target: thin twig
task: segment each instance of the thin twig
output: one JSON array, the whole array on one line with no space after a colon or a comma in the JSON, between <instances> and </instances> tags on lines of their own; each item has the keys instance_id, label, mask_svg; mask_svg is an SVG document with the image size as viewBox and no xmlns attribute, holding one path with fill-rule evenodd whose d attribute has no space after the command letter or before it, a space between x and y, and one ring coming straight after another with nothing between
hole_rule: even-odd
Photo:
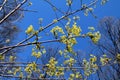
<instances>
[{"instance_id":1,"label":"thin twig","mask_svg":"<svg viewBox=\"0 0 120 80\"><path fill-rule=\"evenodd\" d=\"M49 40L37 42L34 42L23 44L11 46L9 46L1 48L0 49L1 50L12 48L20 47L25 46L36 44L40 44L53 42L58 42L62 40L60 39L52 39L54 40ZM67 39L79 37L83 38L87 35L82 34L84 35L70 37Z\"/></svg>"},{"instance_id":2,"label":"thin twig","mask_svg":"<svg viewBox=\"0 0 120 80\"><path fill-rule=\"evenodd\" d=\"M67 79L61 78L35 78L29 77L31 78L23 77L22 78L19 76L8 75L4 75L0 74L0 76L4 77L8 77L11 78L9 77L13 78L17 78L29 80L29 79L32 80L65 80Z\"/></svg>"},{"instance_id":3,"label":"thin twig","mask_svg":"<svg viewBox=\"0 0 120 80\"><path fill-rule=\"evenodd\" d=\"M15 13L15 11L19 9L21 6L27 2L27 0L24 0L19 4L10 12L3 18L0 20L0 24L1 24L10 16L14 13Z\"/></svg>"},{"instance_id":4,"label":"thin twig","mask_svg":"<svg viewBox=\"0 0 120 80\"><path fill-rule=\"evenodd\" d=\"M0 6L0 11L1 11L3 7L7 1L8 0L4 0L3 4Z\"/></svg>"}]
</instances>

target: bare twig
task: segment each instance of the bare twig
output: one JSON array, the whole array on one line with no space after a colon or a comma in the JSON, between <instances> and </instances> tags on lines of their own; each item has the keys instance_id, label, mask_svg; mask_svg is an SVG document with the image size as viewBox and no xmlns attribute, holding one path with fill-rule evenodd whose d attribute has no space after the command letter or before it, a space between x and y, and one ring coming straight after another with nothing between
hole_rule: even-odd
<instances>
[{"instance_id":1,"label":"bare twig","mask_svg":"<svg viewBox=\"0 0 120 80\"><path fill-rule=\"evenodd\" d=\"M1 24L10 16L17 10L25 3L28 1L26 0L24 0L19 4L10 12L3 18L0 20L0 24Z\"/></svg>"},{"instance_id":2,"label":"bare twig","mask_svg":"<svg viewBox=\"0 0 120 80\"><path fill-rule=\"evenodd\" d=\"M52 39L54 40L49 40L37 42L34 42L23 44L11 46L9 46L1 48L0 49L1 50L12 48L20 47L25 46L36 44L40 44L53 42L58 42L62 39ZM84 38L86 35L82 34L84 35L70 37L67 39L78 37Z\"/></svg>"},{"instance_id":3,"label":"bare twig","mask_svg":"<svg viewBox=\"0 0 120 80\"><path fill-rule=\"evenodd\" d=\"M7 1L8 0L4 0L3 4L1 5L0 6L0 11L1 11L3 7Z\"/></svg>"}]
</instances>

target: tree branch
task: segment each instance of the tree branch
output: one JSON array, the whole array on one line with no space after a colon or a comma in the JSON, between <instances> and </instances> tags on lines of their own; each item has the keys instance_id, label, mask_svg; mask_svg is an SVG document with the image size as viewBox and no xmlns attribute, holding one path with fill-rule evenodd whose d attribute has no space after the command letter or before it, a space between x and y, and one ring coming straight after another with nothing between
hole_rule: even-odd
<instances>
[{"instance_id":1,"label":"tree branch","mask_svg":"<svg viewBox=\"0 0 120 80\"><path fill-rule=\"evenodd\" d=\"M0 24L1 24L11 15L17 10L25 3L28 1L26 0L24 0L19 4L10 12L2 19L0 20Z\"/></svg>"}]
</instances>

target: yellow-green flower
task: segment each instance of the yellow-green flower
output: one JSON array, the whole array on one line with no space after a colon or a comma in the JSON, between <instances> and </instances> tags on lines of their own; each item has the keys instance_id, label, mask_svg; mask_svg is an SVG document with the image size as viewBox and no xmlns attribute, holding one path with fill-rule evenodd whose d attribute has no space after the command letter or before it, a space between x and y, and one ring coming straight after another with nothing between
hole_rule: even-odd
<instances>
[{"instance_id":1,"label":"yellow-green flower","mask_svg":"<svg viewBox=\"0 0 120 80\"><path fill-rule=\"evenodd\" d=\"M14 61L16 57L14 56L10 56L9 59L10 62L13 62Z\"/></svg>"},{"instance_id":2,"label":"yellow-green flower","mask_svg":"<svg viewBox=\"0 0 120 80\"><path fill-rule=\"evenodd\" d=\"M101 37L101 35L99 31L95 33L94 32L94 37L92 39L93 42L96 43L98 42Z\"/></svg>"},{"instance_id":3,"label":"yellow-green flower","mask_svg":"<svg viewBox=\"0 0 120 80\"><path fill-rule=\"evenodd\" d=\"M59 49L59 54L62 55L64 53L60 50Z\"/></svg>"},{"instance_id":4,"label":"yellow-green flower","mask_svg":"<svg viewBox=\"0 0 120 80\"><path fill-rule=\"evenodd\" d=\"M22 78L23 78L23 74L24 73L20 72L19 77Z\"/></svg>"},{"instance_id":5,"label":"yellow-green flower","mask_svg":"<svg viewBox=\"0 0 120 80\"><path fill-rule=\"evenodd\" d=\"M71 45L66 45L67 50L70 52L74 51L73 50Z\"/></svg>"},{"instance_id":6,"label":"yellow-green flower","mask_svg":"<svg viewBox=\"0 0 120 80\"><path fill-rule=\"evenodd\" d=\"M17 67L14 71L13 74L16 75L16 73L20 71L21 69L21 67Z\"/></svg>"},{"instance_id":7,"label":"yellow-green flower","mask_svg":"<svg viewBox=\"0 0 120 80\"><path fill-rule=\"evenodd\" d=\"M4 60L5 58L5 56L4 55L0 55L0 60Z\"/></svg>"},{"instance_id":8,"label":"yellow-green flower","mask_svg":"<svg viewBox=\"0 0 120 80\"><path fill-rule=\"evenodd\" d=\"M81 31L81 28L76 25L76 23L74 23L72 28L71 29L71 33L76 36L79 36Z\"/></svg>"},{"instance_id":9,"label":"yellow-green flower","mask_svg":"<svg viewBox=\"0 0 120 80\"><path fill-rule=\"evenodd\" d=\"M53 22L56 23L59 21L56 19L54 19Z\"/></svg>"},{"instance_id":10,"label":"yellow-green flower","mask_svg":"<svg viewBox=\"0 0 120 80\"><path fill-rule=\"evenodd\" d=\"M33 63L28 64L26 68L25 69L26 72L30 74L33 72L31 71L37 71L37 65L34 61Z\"/></svg>"},{"instance_id":11,"label":"yellow-green flower","mask_svg":"<svg viewBox=\"0 0 120 80\"><path fill-rule=\"evenodd\" d=\"M107 64L111 59L106 56L102 55L104 56L100 58L100 62L101 62L103 66Z\"/></svg>"},{"instance_id":12,"label":"yellow-green flower","mask_svg":"<svg viewBox=\"0 0 120 80\"><path fill-rule=\"evenodd\" d=\"M65 0L67 1L66 5L71 6L72 2L72 0Z\"/></svg>"},{"instance_id":13,"label":"yellow-green flower","mask_svg":"<svg viewBox=\"0 0 120 80\"><path fill-rule=\"evenodd\" d=\"M97 61L97 57L93 55L89 55L91 56L90 61L91 62L93 63Z\"/></svg>"},{"instance_id":14,"label":"yellow-green flower","mask_svg":"<svg viewBox=\"0 0 120 80\"><path fill-rule=\"evenodd\" d=\"M75 77L75 74L70 74L70 77L73 78Z\"/></svg>"},{"instance_id":15,"label":"yellow-green flower","mask_svg":"<svg viewBox=\"0 0 120 80\"><path fill-rule=\"evenodd\" d=\"M65 44L67 43L67 40L66 35L62 35L64 36L61 36L61 42Z\"/></svg>"},{"instance_id":16,"label":"yellow-green flower","mask_svg":"<svg viewBox=\"0 0 120 80\"><path fill-rule=\"evenodd\" d=\"M36 58L40 58L42 54L40 51L38 52L33 51L32 54L32 56L35 56Z\"/></svg>"},{"instance_id":17,"label":"yellow-green flower","mask_svg":"<svg viewBox=\"0 0 120 80\"><path fill-rule=\"evenodd\" d=\"M31 34L34 30L33 26L31 25L30 25L25 32L28 34Z\"/></svg>"},{"instance_id":18,"label":"yellow-green flower","mask_svg":"<svg viewBox=\"0 0 120 80\"><path fill-rule=\"evenodd\" d=\"M92 32L88 32L87 35L91 38L92 42L96 44L100 39L101 37L101 35L99 31L93 33Z\"/></svg>"},{"instance_id":19,"label":"yellow-green flower","mask_svg":"<svg viewBox=\"0 0 120 80\"><path fill-rule=\"evenodd\" d=\"M77 43L76 39L74 38L70 38L69 40L72 45L73 43L73 45Z\"/></svg>"},{"instance_id":20,"label":"yellow-green flower","mask_svg":"<svg viewBox=\"0 0 120 80\"><path fill-rule=\"evenodd\" d=\"M52 34L59 32L63 34L64 34L64 32L62 28L58 26L54 27L50 32L54 33Z\"/></svg>"},{"instance_id":21,"label":"yellow-green flower","mask_svg":"<svg viewBox=\"0 0 120 80\"><path fill-rule=\"evenodd\" d=\"M51 57L48 64L46 64L47 68L47 69L46 73L50 76L57 75L59 75L59 73L56 73L56 65L58 62L54 59L56 58Z\"/></svg>"},{"instance_id":22,"label":"yellow-green flower","mask_svg":"<svg viewBox=\"0 0 120 80\"><path fill-rule=\"evenodd\" d=\"M118 61L119 59L120 61L120 54L118 53L116 57Z\"/></svg>"}]
</instances>

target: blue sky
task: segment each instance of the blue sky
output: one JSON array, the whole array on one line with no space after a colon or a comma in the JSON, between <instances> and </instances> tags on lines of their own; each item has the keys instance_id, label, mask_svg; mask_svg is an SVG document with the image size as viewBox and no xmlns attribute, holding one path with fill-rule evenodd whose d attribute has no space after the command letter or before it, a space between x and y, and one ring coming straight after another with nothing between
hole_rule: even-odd
<instances>
[{"instance_id":1,"label":"blue sky","mask_svg":"<svg viewBox=\"0 0 120 80\"><path fill-rule=\"evenodd\" d=\"M25 31L29 25L33 25L35 29L39 29L38 19L41 18L43 18L43 26L45 26L50 23L52 22L52 21L55 17L55 15L51 7L48 3L47 3L42 0L31 0L32 4L33 5L29 7L25 7L27 4L23 6L24 8L30 10L34 10L38 12L24 12L24 16L23 19L17 24L20 26L21 32L19 36L19 41L20 41L28 36L25 35ZM80 25L82 29L83 32L81 33L84 33L88 31L88 27L91 26L97 27L98 23L100 19L106 16L111 16L118 17L119 19L120 15L120 9L119 11L120 5L119 6L120 0L109 0L109 2L102 6L98 2L96 8L94 9L94 13L97 17L97 19L96 19L90 14L86 17L83 12L80 12L76 14L76 15L80 16L80 20L78 21L78 25ZM84 39L78 39L79 45L78 43L75 47L76 50L82 50L83 53L88 53L90 48L90 39L86 38ZM59 8L60 9L64 11L68 10L67 9L65 1L67 0L59 0L61 1L55 0L51 0L53 4ZM53 39L53 37L50 37L43 34L48 33L51 35L49 32L52 27L49 28L44 32L40 34L42 36L43 40L46 40ZM80 4L77 4L80 2L74 2L73 6L72 7L73 10L79 8ZM58 45L60 46L62 45L60 44L55 45L57 44L55 44L52 43L48 44L45 45L49 46L54 45L51 47L54 47ZM26 50L23 52L27 53L31 54L31 50L27 50L27 52L26 51ZM92 0L86 0L87 4ZM53 26L59 25L60 24L57 24ZM59 17L61 16L63 15L59 15ZM86 56L86 55L87 54L83 55ZM26 55L23 56L26 57ZM28 49L30 49L29 47Z\"/></svg>"}]
</instances>

